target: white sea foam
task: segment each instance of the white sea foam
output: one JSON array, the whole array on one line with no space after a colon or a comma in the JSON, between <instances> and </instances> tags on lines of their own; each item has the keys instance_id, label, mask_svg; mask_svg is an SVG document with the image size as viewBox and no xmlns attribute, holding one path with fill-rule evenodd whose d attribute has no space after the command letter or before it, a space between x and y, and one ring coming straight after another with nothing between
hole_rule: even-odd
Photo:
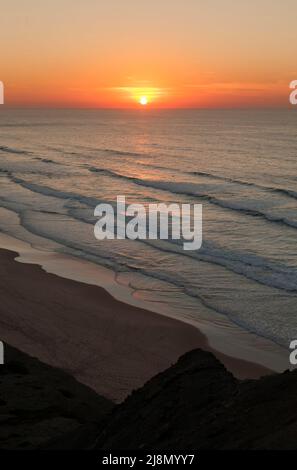
<instances>
[{"instance_id":1,"label":"white sea foam","mask_svg":"<svg viewBox=\"0 0 297 470\"><path fill-rule=\"evenodd\" d=\"M37 111L14 114L12 110L0 131L1 175L0 197L1 205L19 214L23 231L7 220L1 218L1 229L20 237L58 251L73 252L77 256L111 268L116 272L129 275L136 274L152 280L152 291L157 293L156 280L165 282L177 289L178 305L186 310L190 299L197 304L197 316L202 305L215 315L221 315L249 330L285 345L297 331L295 315L297 280L296 241L297 227L296 204L297 190L295 149L297 142L294 116L285 112L235 112L191 113L191 121L187 114L170 112L156 113L149 122L151 132L135 113L125 114L125 120L120 114L99 112L90 117L87 112L72 113L52 111L52 115L45 118ZM129 203L204 203L204 244L199 252L183 252L177 240L126 241L110 246L93 239L94 218L93 209L101 202L112 203L118 194L126 194ZM213 119L221 124L214 133Z\"/></svg>"}]
</instances>

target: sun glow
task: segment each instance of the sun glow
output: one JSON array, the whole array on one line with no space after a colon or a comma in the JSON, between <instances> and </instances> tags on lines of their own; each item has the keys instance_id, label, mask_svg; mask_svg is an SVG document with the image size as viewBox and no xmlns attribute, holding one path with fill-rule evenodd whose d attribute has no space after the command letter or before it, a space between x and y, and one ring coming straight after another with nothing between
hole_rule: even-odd
<instances>
[{"instance_id":1,"label":"sun glow","mask_svg":"<svg viewBox=\"0 0 297 470\"><path fill-rule=\"evenodd\" d=\"M139 102L140 104L145 106L146 105L148 104L148 100L146 96L141 96Z\"/></svg>"},{"instance_id":2,"label":"sun glow","mask_svg":"<svg viewBox=\"0 0 297 470\"><path fill-rule=\"evenodd\" d=\"M117 101L124 104L128 107L132 106L133 107L138 106L144 107L148 106L150 107L154 107L158 106L164 102L165 97L169 96L169 88L164 88L145 86L141 87L125 86L114 87L108 88L108 91L117 93L118 96ZM113 98L116 99L116 94Z\"/></svg>"}]
</instances>

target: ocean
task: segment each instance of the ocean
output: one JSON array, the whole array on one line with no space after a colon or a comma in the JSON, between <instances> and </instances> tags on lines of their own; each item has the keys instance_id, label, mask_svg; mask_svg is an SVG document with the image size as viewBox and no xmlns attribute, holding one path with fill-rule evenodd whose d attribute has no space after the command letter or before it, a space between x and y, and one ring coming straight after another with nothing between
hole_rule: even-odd
<instances>
[{"instance_id":1,"label":"ocean","mask_svg":"<svg viewBox=\"0 0 297 470\"><path fill-rule=\"evenodd\" d=\"M0 115L0 206L0 231L29 243L37 250L70 255L113 270L116 283L129 287L138 300L170 310L177 318L208 330L211 326L262 338L287 350L291 340L297 337L297 114L294 109L282 110L121 110L70 110L12 109L2 108ZM185 251L176 240L96 240L94 236L94 208L103 201L115 205L117 195L125 195L128 203L199 203L203 205L203 245L199 251Z\"/></svg>"}]
</instances>

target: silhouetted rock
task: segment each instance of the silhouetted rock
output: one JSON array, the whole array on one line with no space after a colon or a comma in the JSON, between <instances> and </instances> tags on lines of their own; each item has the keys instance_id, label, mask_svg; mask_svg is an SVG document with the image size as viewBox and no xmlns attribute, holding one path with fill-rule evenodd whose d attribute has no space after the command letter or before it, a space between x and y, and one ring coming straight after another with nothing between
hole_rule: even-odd
<instances>
[{"instance_id":1,"label":"silhouetted rock","mask_svg":"<svg viewBox=\"0 0 297 470\"><path fill-rule=\"evenodd\" d=\"M267 376L259 380L237 381L212 354L197 349L183 355L176 364L164 372L155 377L127 398L124 403L114 408L107 425L98 438L96 447L107 449L182 449L297 449L297 371Z\"/></svg>"},{"instance_id":2,"label":"silhouetted rock","mask_svg":"<svg viewBox=\"0 0 297 470\"><path fill-rule=\"evenodd\" d=\"M64 447L63 441L65 436L65 445L69 448L71 443L79 443L79 447L87 447L89 441L93 443L98 432L98 428L103 417L110 411L113 406L111 402L99 396L87 387L79 383L72 377L61 370L48 366L33 358L9 346L5 346L5 364L0 366L0 449L28 449L51 446L55 449L55 442L59 441L58 448ZM74 433L75 437L70 437Z\"/></svg>"},{"instance_id":3,"label":"silhouetted rock","mask_svg":"<svg viewBox=\"0 0 297 470\"><path fill-rule=\"evenodd\" d=\"M83 449L141 449L150 450L255 449L297 449L297 371L270 375L259 380L237 381L211 353L200 350L194 350L182 356L176 364L153 378L140 389L132 393L122 404L115 406L62 371L48 366L12 348L6 347L6 365L0 367L0 448Z\"/></svg>"}]
</instances>

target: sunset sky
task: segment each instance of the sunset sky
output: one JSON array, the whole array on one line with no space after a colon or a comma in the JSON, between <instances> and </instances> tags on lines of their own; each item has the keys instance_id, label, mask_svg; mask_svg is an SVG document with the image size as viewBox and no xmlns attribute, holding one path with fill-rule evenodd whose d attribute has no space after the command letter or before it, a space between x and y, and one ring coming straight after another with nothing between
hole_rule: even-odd
<instances>
[{"instance_id":1,"label":"sunset sky","mask_svg":"<svg viewBox=\"0 0 297 470\"><path fill-rule=\"evenodd\" d=\"M130 107L140 106L140 98L145 96L150 107L228 107L251 106L288 106L289 82L297 78L297 4L296 0L199 0L111 0L107 2L99 0L3 0L1 4L0 31L0 79L4 82L6 104L16 106Z\"/></svg>"}]
</instances>

